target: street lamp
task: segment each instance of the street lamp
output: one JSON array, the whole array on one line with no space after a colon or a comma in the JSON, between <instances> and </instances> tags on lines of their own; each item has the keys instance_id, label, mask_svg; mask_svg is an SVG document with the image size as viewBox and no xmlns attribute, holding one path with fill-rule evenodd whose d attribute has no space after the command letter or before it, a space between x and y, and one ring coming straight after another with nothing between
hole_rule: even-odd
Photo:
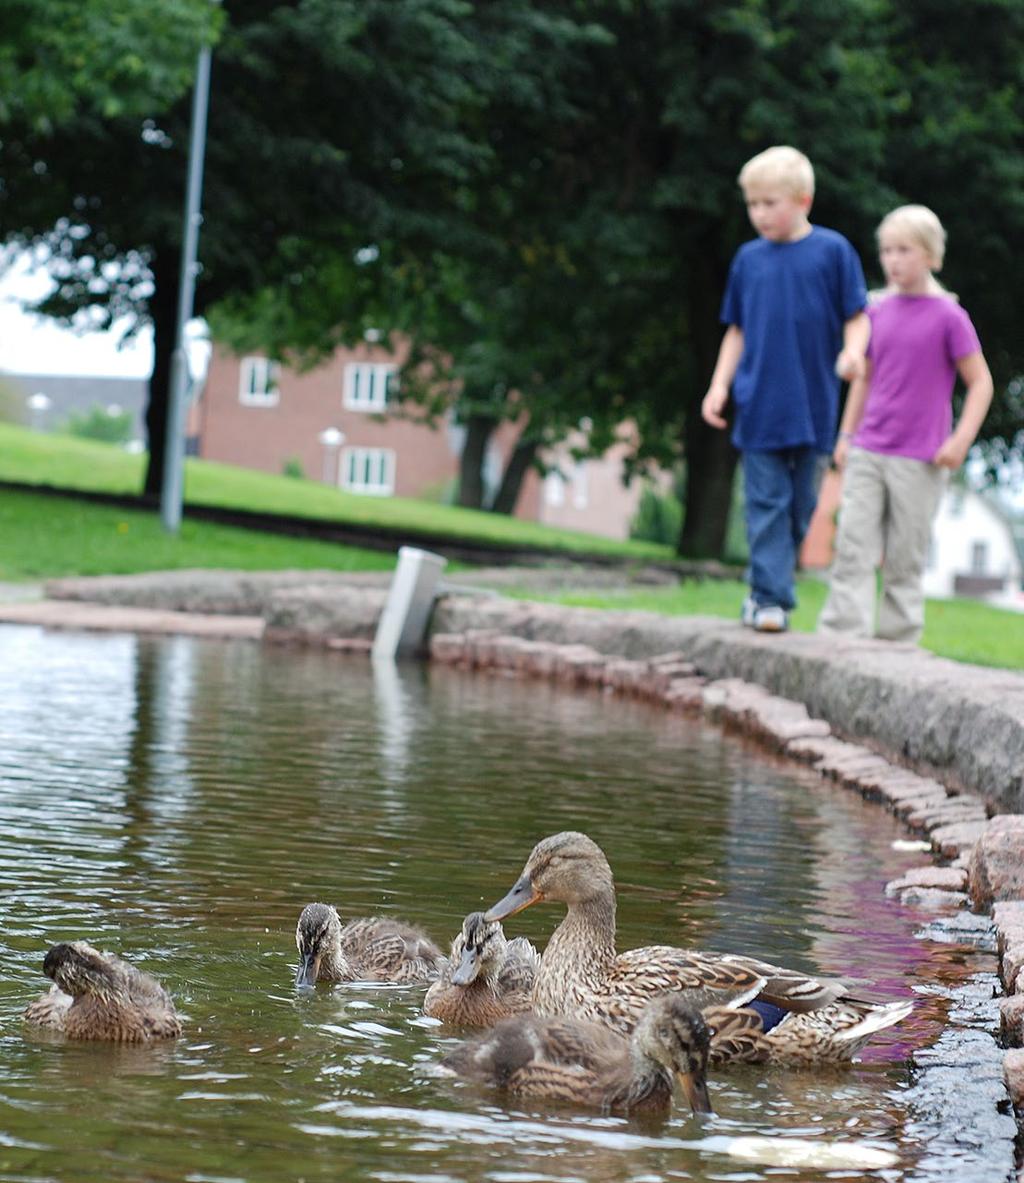
<instances>
[{"instance_id":1,"label":"street lamp","mask_svg":"<svg viewBox=\"0 0 1024 1183\"><path fill-rule=\"evenodd\" d=\"M323 483L339 483L339 477L337 461L338 451L345 440L345 434L339 429L335 427L327 427L318 434L318 440L324 449L323 468Z\"/></svg>"},{"instance_id":2,"label":"street lamp","mask_svg":"<svg viewBox=\"0 0 1024 1183\"><path fill-rule=\"evenodd\" d=\"M43 417L53 404L51 398L43 392L39 391L29 395L26 401L31 417L31 426L33 430L41 430L43 425Z\"/></svg>"}]
</instances>

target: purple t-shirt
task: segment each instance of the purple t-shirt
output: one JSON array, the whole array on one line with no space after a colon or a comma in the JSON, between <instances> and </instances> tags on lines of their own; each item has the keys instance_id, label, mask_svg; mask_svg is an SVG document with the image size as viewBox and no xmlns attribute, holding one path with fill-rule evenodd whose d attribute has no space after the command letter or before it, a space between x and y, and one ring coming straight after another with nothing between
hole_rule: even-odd
<instances>
[{"instance_id":1,"label":"purple t-shirt","mask_svg":"<svg viewBox=\"0 0 1024 1183\"><path fill-rule=\"evenodd\" d=\"M959 360L981 349L978 336L968 315L954 299L941 295L896 295L887 296L867 309L871 324L871 337L867 355L873 365L864 413L853 441L854 445L875 452L930 462L952 429L952 396Z\"/></svg>"}]
</instances>

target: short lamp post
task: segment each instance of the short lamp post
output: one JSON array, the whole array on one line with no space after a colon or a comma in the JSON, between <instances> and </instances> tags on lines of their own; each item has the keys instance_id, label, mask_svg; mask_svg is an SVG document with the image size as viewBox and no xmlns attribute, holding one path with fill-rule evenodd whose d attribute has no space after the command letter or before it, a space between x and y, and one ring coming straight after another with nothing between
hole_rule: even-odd
<instances>
[{"instance_id":1,"label":"short lamp post","mask_svg":"<svg viewBox=\"0 0 1024 1183\"><path fill-rule=\"evenodd\" d=\"M42 430L45 414L53 404L51 398L43 392L39 391L29 396L26 401L30 414L30 421L32 430Z\"/></svg>"},{"instance_id":2,"label":"short lamp post","mask_svg":"<svg viewBox=\"0 0 1024 1183\"><path fill-rule=\"evenodd\" d=\"M346 438L344 433L336 427L328 427L319 433L318 439L324 450L323 463L323 482L331 484L340 483L338 466L339 451Z\"/></svg>"}]
</instances>

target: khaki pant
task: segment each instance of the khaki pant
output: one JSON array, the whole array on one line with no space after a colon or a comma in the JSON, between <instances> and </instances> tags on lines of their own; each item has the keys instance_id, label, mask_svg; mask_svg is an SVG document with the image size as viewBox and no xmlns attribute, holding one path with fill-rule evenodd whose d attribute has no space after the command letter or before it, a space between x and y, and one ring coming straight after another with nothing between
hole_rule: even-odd
<instances>
[{"instance_id":1,"label":"khaki pant","mask_svg":"<svg viewBox=\"0 0 1024 1183\"><path fill-rule=\"evenodd\" d=\"M878 637L890 640L917 642L924 626L923 570L928 556L932 520L946 485L947 471L926 462L851 448L846 467L829 593L818 623L819 631ZM881 565L882 591L876 631L873 627L876 589L876 568Z\"/></svg>"}]
</instances>

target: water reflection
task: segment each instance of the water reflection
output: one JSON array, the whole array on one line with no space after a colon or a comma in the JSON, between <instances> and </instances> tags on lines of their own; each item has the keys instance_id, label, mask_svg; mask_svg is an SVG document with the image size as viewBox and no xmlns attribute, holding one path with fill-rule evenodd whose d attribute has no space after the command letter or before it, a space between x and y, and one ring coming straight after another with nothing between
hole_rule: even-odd
<instances>
[{"instance_id":1,"label":"water reflection","mask_svg":"<svg viewBox=\"0 0 1024 1183\"><path fill-rule=\"evenodd\" d=\"M892 818L703 724L596 694L566 695L549 686L416 667L379 670L337 655L188 639L80 636L0 629L0 892L6 904L0 985L0 1178L58 1178L73 1153L76 1179L114 1181L145 1177L278 1182L282 1178L557 1180L760 1179L757 1169L727 1160L708 1140L772 1132L821 1140L855 1137L898 1148L902 1164L885 1178L910 1179L923 1144L905 1123L906 1051L933 1039L949 1004L927 995L916 1018L849 1072L730 1071L710 1080L715 1126L702 1132L679 1110L652 1130L625 1119L502 1104L487 1093L437 1080L429 1070L454 1035L419 1015L423 990L352 985L294 994L294 925L304 902L329 899L345 917L395 912L447 943L466 913L503 895L538 838L565 828L584 829L605 849L616 875L621 947L661 942L757 953L809 969L871 977L891 994L906 996L925 967L959 983L989 961L979 953L915 938L915 917L882 896L881 885L923 857L888 850L902 832ZM158 976L175 996L187 1033L172 1045L149 1049L92 1048L25 1036L17 1016L47 984L39 969L48 944L77 936L118 951ZM560 917L558 909L532 909L506 926L542 944Z\"/></svg>"}]
</instances>

